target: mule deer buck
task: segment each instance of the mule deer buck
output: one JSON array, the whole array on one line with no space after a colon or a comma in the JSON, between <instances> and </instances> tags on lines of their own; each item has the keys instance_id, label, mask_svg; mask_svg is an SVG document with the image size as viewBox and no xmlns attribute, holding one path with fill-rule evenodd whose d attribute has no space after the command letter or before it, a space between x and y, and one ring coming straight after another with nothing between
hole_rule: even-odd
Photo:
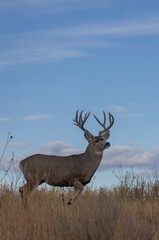
<instances>
[{"instance_id":1,"label":"mule deer buck","mask_svg":"<svg viewBox=\"0 0 159 240\"><path fill-rule=\"evenodd\" d=\"M92 135L89 131L84 128L84 125L90 115L90 112L85 114L83 119L83 110L79 115L77 109L76 115L74 120L74 124L84 131L84 135L87 140L89 144L84 153L80 154L73 155L67 156L60 156L37 154L33 155L25 159L20 162L20 168L22 171L27 182L24 186L19 189L23 203L26 207L27 201L27 197L36 187L44 182L52 186L66 187L70 187L74 186L75 193L73 197L68 201L68 206L75 201L84 188L85 185L89 183L91 179L98 167L102 159L103 152L106 148L110 147L110 143L105 141L109 138L110 133L110 129L114 123L114 118L110 112L109 115L109 125L110 126L106 127L106 116L103 110L104 118L104 123L101 123L98 118L94 114L94 116L97 121L103 128L103 130L99 132L98 136Z\"/></svg>"}]
</instances>

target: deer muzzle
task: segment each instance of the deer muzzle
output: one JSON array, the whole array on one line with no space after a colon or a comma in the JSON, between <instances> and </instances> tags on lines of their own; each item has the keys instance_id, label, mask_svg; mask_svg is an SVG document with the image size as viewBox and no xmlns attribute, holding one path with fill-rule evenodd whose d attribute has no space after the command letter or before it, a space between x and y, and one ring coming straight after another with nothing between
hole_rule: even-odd
<instances>
[{"instance_id":1,"label":"deer muzzle","mask_svg":"<svg viewBox=\"0 0 159 240\"><path fill-rule=\"evenodd\" d=\"M106 142L105 147L106 148L110 147L110 143L108 142Z\"/></svg>"}]
</instances>

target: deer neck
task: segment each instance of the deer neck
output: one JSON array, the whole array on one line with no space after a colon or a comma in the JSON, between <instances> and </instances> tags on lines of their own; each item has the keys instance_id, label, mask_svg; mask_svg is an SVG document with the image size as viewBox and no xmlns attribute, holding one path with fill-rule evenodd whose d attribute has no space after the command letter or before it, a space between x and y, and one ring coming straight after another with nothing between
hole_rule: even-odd
<instances>
[{"instance_id":1,"label":"deer neck","mask_svg":"<svg viewBox=\"0 0 159 240\"><path fill-rule=\"evenodd\" d=\"M89 144L87 148L86 149L85 154L88 158L88 162L89 161L92 163L97 163L99 165L102 159L103 153L103 151L98 151L96 150Z\"/></svg>"},{"instance_id":2,"label":"deer neck","mask_svg":"<svg viewBox=\"0 0 159 240\"><path fill-rule=\"evenodd\" d=\"M87 176L89 180L90 182L90 180L99 166L100 163L102 159L103 152L98 152L94 151L94 150L90 144L89 144L84 154L84 162L85 168L87 172Z\"/></svg>"}]
</instances>

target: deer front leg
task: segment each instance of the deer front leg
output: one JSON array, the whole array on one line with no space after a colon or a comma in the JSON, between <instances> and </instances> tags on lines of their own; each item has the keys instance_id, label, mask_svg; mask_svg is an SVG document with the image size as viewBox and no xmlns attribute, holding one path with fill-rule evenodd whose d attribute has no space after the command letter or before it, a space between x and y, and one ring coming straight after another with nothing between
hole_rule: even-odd
<instances>
[{"instance_id":1,"label":"deer front leg","mask_svg":"<svg viewBox=\"0 0 159 240\"><path fill-rule=\"evenodd\" d=\"M74 185L75 195L72 197L74 198L72 198L68 201L68 205L72 204L77 198L79 194L83 191L84 187L80 182L79 180L75 179Z\"/></svg>"},{"instance_id":2,"label":"deer front leg","mask_svg":"<svg viewBox=\"0 0 159 240\"><path fill-rule=\"evenodd\" d=\"M27 198L28 196L33 190L36 186L36 184L30 183L26 183L23 187L19 188L19 192L20 192L22 203L25 209L26 207L27 209Z\"/></svg>"},{"instance_id":3,"label":"deer front leg","mask_svg":"<svg viewBox=\"0 0 159 240\"><path fill-rule=\"evenodd\" d=\"M25 209L26 207L27 209L27 198L26 193L27 185L26 183L23 187L19 188L20 195L21 197L22 203Z\"/></svg>"}]
</instances>

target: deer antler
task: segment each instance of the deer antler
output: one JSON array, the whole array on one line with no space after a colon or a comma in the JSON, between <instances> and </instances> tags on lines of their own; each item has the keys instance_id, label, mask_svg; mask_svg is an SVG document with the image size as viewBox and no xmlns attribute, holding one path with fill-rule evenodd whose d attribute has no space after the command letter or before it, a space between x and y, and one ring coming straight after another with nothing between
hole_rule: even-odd
<instances>
[{"instance_id":1,"label":"deer antler","mask_svg":"<svg viewBox=\"0 0 159 240\"><path fill-rule=\"evenodd\" d=\"M85 114L84 117L84 119L82 119L82 115L84 110L82 110L78 118L78 110L76 111L76 115L75 119L73 119L75 125L82 129L83 131L87 131L86 130L84 127L84 125L90 114L90 112Z\"/></svg>"},{"instance_id":2,"label":"deer antler","mask_svg":"<svg viewBox=\"0 0 159 240\"><path fill-rule=\"evenodd\" d=\"M108 127L105 126L106 122L106 115L104 111L103 110L104 119L104 123L101 123L98 118L94 115L93 115L97 121L104 129L103 131L99 131L99 136L100 136L105 132L111 128L114 123L114 119L113 115L109 112L109 121L110 123Z\"/></svg>"},{"instance_id":3,"label":"deer antler","mask_svg":"<svg viewBox=\"0 0 159 240\"><path fill-rule=\"evenodd\" d=\"M94 138L94 137L89 131L84 128L84 125L86 121L90 115L90 112L89 112L84 115L84 120L82 115L84 110L83 109L78 117L78 110L76 111L76 115L75 119L73 119L75 125L82 129L84 132L89 132L90 135Z\"/></svg>"}]
</instances>

